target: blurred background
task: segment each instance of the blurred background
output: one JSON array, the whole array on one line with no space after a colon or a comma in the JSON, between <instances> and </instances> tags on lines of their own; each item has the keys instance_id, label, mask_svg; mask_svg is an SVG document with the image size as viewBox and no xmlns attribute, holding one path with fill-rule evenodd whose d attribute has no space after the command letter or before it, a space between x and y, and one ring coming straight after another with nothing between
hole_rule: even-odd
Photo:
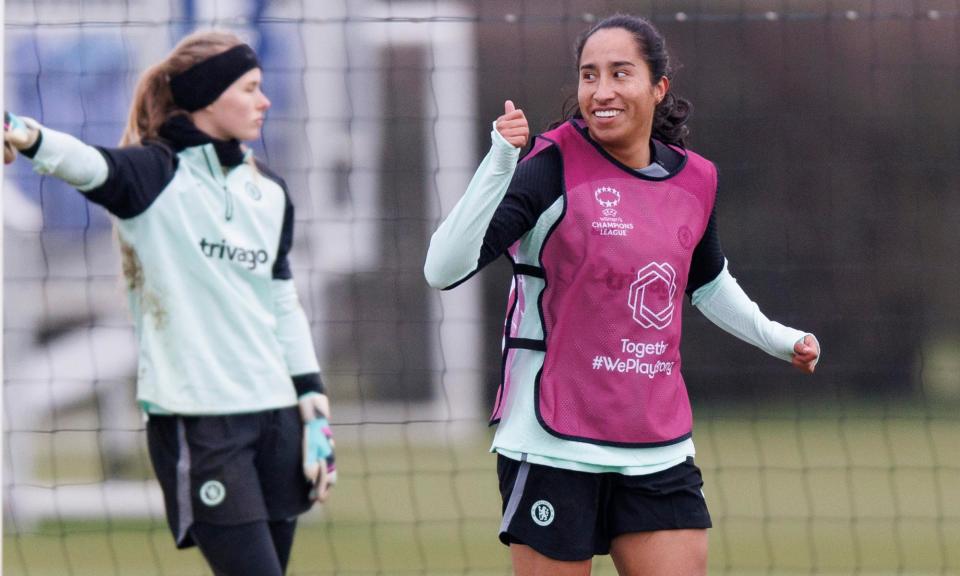
<instances>
[{"instance_id":1,"label":"blurred background","mask_svg":"<svg viewBox=\"0 0 960 576\"><path fill-rule=\"evenodd\" d=\"M508 98L524 109L535 133L546 129L576 90L573 40L594 22L619 10L649 17L664 32L677 69L671 88L694 103L690 147L716 162L720 170L719 227L732 273L769 317L817 334L825 353L815 376L807 377L716 329L693 309L685 310L684 372L696 413L694 434L715 526L711 533L711 574L959 574L960 570L960 273L956 255L960 239L960 0L403 1L399 0L7 0L4 9L4 107L104 147L118 142L137 75L196 27L219 26L239 32L259 52L272 108L257 153L288 181L297 212L294 275L308 315L334 406L340 482L332 502L304 517L293 555L291 574L509 574L509 554L495 539L501 509L486 420L500 374L499 345L510 270L502 260L450 293L431 290L421 276L429 236L459 197L489 145L490 126ZM176 553L145 452L143 422L134 405L135 350L109 217L74 191L19 161L4 170L3 572L11 574L206 574L197 552ZM609 558L596 559L595 574L614 574Z\"/></svg>"}]
</instances>

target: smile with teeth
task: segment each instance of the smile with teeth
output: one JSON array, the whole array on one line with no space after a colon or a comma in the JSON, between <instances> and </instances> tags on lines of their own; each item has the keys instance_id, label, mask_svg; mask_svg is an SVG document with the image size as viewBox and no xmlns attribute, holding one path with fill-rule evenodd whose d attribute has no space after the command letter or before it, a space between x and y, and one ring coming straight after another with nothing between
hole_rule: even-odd
<instances>
[{"instance_id":1,"label":"smile with teeth","mask_svg":"<svg viewBox=\"0 0 960 576\"><path fill-rule=\"evenodd\" d=\"M606 109L604 110L598 110L594 111L594 115L600 118L611 118L615 117L620 114L621 110Z\"/></svg>"}]
</instances>

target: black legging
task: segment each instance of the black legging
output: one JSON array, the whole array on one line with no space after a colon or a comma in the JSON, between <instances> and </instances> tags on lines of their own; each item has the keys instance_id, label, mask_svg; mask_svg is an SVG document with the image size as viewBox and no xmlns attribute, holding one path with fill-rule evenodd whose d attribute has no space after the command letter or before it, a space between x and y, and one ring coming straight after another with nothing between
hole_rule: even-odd
<instances>
[{"instance_id":1,"label":"black legging","mask_svg":"<svg viewBox=\"0 0 960 576\"><path fill-rule=\"evenodd\" d=\"M191 535L216 576L283 576L287 566L296 528L296 519L271 522L262 521L232 526L225 526L196 522L191 528Z\"/></svg>"}]
</instances>

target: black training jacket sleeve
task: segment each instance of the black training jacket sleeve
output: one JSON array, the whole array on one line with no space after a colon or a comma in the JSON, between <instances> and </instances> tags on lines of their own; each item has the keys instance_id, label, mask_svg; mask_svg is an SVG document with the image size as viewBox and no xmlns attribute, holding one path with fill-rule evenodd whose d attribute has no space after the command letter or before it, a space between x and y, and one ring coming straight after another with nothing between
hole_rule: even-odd
<instances>
[{"instance_id":1,"label":"black training jacket sleeve","mask_svg":"<svg viewBox=\"0 0 960 576\"><path fill-rule=\"evenodd\" d=\"M159 143L150 142L144 145L120 148L96 148L104 157L108 166L108 176L104 183L98 187L85 192L85 196L91 201L102 206L112 214L122 219L132 218L146 211L174 177L177 165L176 156L171 149Z\"/></svg>"},{"instance_id":2,"label":"black training jacket sleeve","mask_svg":"<svg viewBox=\"0 0 960 576\"><path fill-rule=\"evenodd\" d=\"M285 201L283 220L276 258L272 271L272 279L277 280L290 280L293 276L289 261L289 254L293 245L295 212L285 180L260 161L256 161L256 166L260 173L280 186L284 193Z\"/></svg>"},{"instance_id":3,"label":"black training jacket sleeve","mask_svg":"<svg viewBox=\"0 0 960 576\"><path fill-rule=\"evenodd\" d=\"M716 206L715 202L704 233L693 252L686 290L687 297L691 297L696 290L714 280L724 270L725 256L722 250L718 231Z\"/></svg>"},{"instance_id":4,"label":"black training jacket sleeve","mask_svg":"<svg viewBox=\"0 0 960 576\"><path fill-rule=\"evenodd\" d=\"M506 252L511 245L532 229L544 211L552 205L562 194L562 164L559 152L554 146L544 150L534 157L520 163L517 168L507 192L494 214L483 240L477 270L482 268Z\"/></svg>"}]
</instances>

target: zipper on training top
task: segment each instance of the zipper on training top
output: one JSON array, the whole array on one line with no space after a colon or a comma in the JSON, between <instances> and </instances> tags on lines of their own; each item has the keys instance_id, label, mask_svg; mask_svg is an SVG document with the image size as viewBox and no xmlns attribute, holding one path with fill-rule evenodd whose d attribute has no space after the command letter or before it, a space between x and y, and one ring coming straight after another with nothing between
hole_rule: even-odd
<instances>
[{"instance_id":1,"label":"zipper on training top","mask_svg":"<svg viewBox=\"0 0 960 576\"><path fill-rule=\"evenodd\" d=\"M202 149L206 161L212 177L220 183L224 192L225 214L225 220L230 221L232 220L234 209L232 194L227 186L225 176L221 170L219 176L216 172L208 152L208 147L204 146ZM219 166L219 161L217 163Z\"/></svg>"}]
</instances>

